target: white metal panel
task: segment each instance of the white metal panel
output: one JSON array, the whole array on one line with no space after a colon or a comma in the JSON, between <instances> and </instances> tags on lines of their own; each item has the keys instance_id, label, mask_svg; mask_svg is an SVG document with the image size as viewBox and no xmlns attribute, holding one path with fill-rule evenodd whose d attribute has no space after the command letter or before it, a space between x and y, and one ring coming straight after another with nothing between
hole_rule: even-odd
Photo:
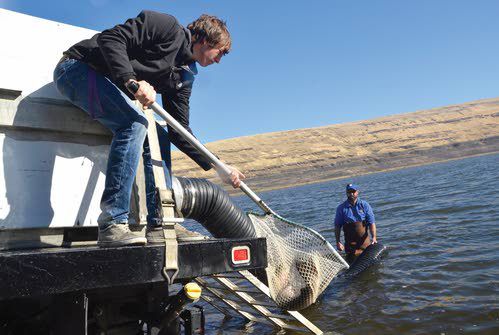
<instances>
[{"instance_id":1,"label":"white metal panel","mask_svg":"<svg viewBox=\"0 0 499 335\"><path fill-rule=\"evenodd\" d=\"M108 145L92 146L74 143L47 141L27 141L12 138L0 133L0 228L56 227L80 225L95 225L100 212L99 205L100 199L104 186L104 176L108 150Z\"/></svg>"},{"instance_id":2,"label":"white metal panel","mask_svg":"<svg viewBox=\"0 0 499 335\"><path fill-rule=\"evenodd\" d=\"M23 96L57 98L62 99L52 84L52 71L65 50L78 41L89 38L98 32L92 30L73 26L27 15L0 8L0 31L2 31L2 51L0 55L0 88L23 91Z\"/></svg>"}]
</instances>

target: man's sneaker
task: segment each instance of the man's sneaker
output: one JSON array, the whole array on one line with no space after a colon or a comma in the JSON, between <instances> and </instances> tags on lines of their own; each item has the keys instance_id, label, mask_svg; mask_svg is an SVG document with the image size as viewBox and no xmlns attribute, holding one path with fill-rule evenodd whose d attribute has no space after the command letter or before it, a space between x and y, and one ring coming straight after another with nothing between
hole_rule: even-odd
<instances>
[{"instance_id":1,"label":"man's sneaker","mask_svg":"<svg viewBox=\"0 0 499 335\"><path fill-rule=\"evenodd\" d=\"M196 232L189 231L184 227L179 224L175 224L174 226L178 241L196 241L208 239L208 237ZM163 227L162 226L152 227L147 226L145 235L148 243L163 243L166 241L164 240Z\"/></svg>"},{"instance_id":2,"label":"man's sneaker","mask_svg":"<svg viewBox=\"0 0 499 335\"><path fill-rule=\"evenodd\" d=\"M147 242L147 238L139 236L131 232L127 224L111 224L111 225L102 230L99 229L97 246L102 247L113 247L131 245L145 245Z\"/></svg>"}]
</instances>

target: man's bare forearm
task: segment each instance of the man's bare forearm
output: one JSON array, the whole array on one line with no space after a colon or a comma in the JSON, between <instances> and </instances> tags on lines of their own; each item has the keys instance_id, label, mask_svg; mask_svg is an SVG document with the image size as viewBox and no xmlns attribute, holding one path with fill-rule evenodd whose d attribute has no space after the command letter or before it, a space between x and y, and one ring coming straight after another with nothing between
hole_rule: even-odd
<instances>
[{"instance_id":1,"label":"man's bare forearm","mask_svg":"<svg viewBox=\"0 0 499 335\"><path fill-rule=\"evenodd\" d=\"M339 241L340 243L341 229L340 227L336 225L335 228L335 236L337 244Z\"/></svg>"},{"instance_id":2,"label":"man's bare forearm","mask_svg":"<svg viewBox=\"0 0 499 335\"><path fill-rule=\"evenodd\" d=\"M373 224L369 225L369 229L371 236L372 240L375 241L377 240L376 231L376 227L375 223L371 223Z\"/></svg>"}]
</instances>

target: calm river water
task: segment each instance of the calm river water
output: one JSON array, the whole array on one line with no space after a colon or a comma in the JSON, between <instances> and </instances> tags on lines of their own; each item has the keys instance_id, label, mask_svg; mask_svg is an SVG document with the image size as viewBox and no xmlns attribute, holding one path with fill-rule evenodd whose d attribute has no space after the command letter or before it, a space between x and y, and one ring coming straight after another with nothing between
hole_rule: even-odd
<instances>
[{"instance_id":1,"label":"calm river water","mask_svg":"<svg viewBox=\"0 0 499 335\"><path fill-rule=\"evenodd\" d=\"M333 216L336 206L345 199L344 189L347 182L354 182L361 187L360 197L370 202L375 212L379 241L390 247L388 252L380 263L353 280L335 279L317 303L302 312L322 330L337 334L499 334L499 155L490 155L384 173L379 173L318 184L267 192L260 195L274 210L286 218L312 227L320 232L334 245ZM276 330L263 325L249 325L241 318L222 320L211 307L206 307L208 334L276 334ZM235 199L244 209L256 209L246 197L239 197ZM279 332L279 334L294 334L291 332Z\"/></svg>"}]
</instances>

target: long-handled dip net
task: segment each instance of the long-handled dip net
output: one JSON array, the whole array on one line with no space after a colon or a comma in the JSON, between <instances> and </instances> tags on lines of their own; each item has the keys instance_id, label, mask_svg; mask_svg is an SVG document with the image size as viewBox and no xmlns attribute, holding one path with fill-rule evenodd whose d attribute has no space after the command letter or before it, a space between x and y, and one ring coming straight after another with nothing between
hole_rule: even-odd
<instances>
[{"instance_id":1,"label":"long-handled dip net","mask_svg":"<svg viewBox=\"0 0 499 335\"><path fill-rule=\"evenodd\" d=\"M266 270L268 283L272 297L281 308L288 310L300 310L315 302L318 296L323 292L330 282L339 271L348 268L348 265L337 252L320 234L309 228L289 221L279 216L266 205L245 183L241 182L240 189L245 193L266 213L265 215L249 214L250 218L256 227L257 233L260 237L266 237L268 253L268 266ZM150 107L199 151L210 160L213 166L230 176L231 170L205 147L190 133L159 105L155 102ZM133 82L128 88L133 93L137 92L139 86Z\"/></svg>"},{"instance_id":2,"label":"long-handled dip net","mask_svg":"<svg viewBox=\"0 0 499 335\"><path fill-rule=\"evenodd\" d=\"M266 271L271 296L278 306L286 310L300 310L314 303L319 296L327 287L333 278L342 270L349 268L347 263L320 234L309 228L287 220L273 213L264 215L249 213L250 218L254 225L259 237L266 237L268 264Z\"/></svg>"}]
</instances>

